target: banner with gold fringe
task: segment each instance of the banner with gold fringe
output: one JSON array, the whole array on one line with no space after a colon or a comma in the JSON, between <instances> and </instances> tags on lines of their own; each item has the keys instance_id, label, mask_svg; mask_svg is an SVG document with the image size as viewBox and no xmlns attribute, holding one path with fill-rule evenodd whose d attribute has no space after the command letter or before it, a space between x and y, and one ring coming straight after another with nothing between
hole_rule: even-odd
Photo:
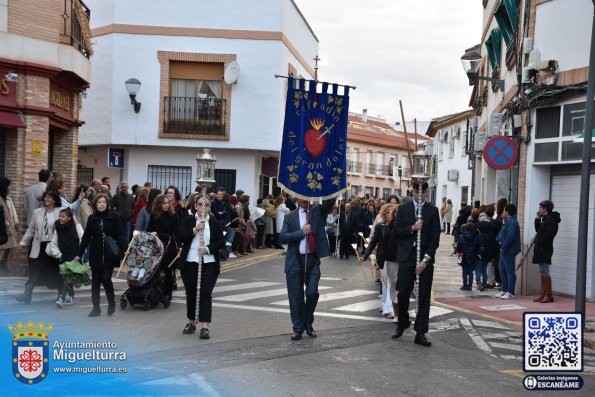
<instances>
[{"instance_id":1,"label":"banner with gold fringe","mask_svg":"<svg viewBox=\"0 0 595 397\"><path fill-rule=\"evenodd\" d=\"M349 97L349 86L343 86L343 93L338 95L339 84L319 83L313 80L297 79L289 77L286 104L284 127L277 184L285 191L299 198L306 199L327 199L337 196L347 189L346 175L347 129ZM321 85L321 91L317 92L318 85Z\"/></svg>"}]
</instances>

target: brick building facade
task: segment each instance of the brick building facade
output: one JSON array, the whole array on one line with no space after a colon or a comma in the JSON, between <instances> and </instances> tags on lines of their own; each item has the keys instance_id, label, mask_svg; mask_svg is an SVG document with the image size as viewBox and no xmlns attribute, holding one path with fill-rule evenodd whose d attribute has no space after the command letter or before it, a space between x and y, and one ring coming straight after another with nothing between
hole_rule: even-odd
<instances>
[{"instance_id":1,"label":"brick building facade","mask_svg":"<svg viewBox=\"0 0 595 397\"><path fill-rule=\"evenodd\" d=\"M11 196L21 220L21 234L25 228L24 189L38 181L38 170L45 168L60 172L64 176L66 190L71 194L76 186L78 149L78 129L83 123L79 118L81 94L89 85L91 74L90 56L92 52L88 24L90 12L80 0L33 0L25 2L12 0L1 0L0 5L0 175L11 179Z\"/></svg>"}]
</instances>

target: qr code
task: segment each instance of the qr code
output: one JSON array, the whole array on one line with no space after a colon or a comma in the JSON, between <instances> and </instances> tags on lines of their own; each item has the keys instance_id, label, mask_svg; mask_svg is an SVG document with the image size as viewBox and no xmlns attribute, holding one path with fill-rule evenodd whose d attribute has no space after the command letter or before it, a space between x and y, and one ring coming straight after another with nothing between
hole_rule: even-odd
<instances>
[{"instance_id":1,"label":"qr code","mask_svg":"<svg viewBox=\"0 0 595 397\"><path fill-rule=\"evenodd\" d=\"M582 317L581 313L524 313L524 371L583 371L582 348L583 344Z\"/></svg>"}]
</instances>

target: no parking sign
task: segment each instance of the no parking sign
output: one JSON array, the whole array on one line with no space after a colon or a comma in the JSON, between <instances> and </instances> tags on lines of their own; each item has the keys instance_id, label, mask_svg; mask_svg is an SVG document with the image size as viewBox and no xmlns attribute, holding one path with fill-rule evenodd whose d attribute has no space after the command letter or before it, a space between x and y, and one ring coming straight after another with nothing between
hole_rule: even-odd
<instances>
[{"instance_id":1,"label":"no parking sign","mask_svg":"<svg viewBox=\"0 0 595 397\"><path fill-rule=\"evenodd\" d=\"M503 170L512 167L516 162L518 158L518 148L515 142L510 138L503 136L497 136L488 140L484 148L484 159L489 166L497 170Z\"/></svg>"}]
</instances>

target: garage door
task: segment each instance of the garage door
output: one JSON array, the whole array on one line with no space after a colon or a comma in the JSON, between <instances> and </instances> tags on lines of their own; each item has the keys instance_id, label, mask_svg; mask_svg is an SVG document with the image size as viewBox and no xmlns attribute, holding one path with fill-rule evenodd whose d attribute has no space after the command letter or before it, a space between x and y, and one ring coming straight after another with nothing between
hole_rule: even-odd
<instances>
[{"instance_id":1,"label":"garage door","mask_svg":"<svg viewBox=\"0 0 595 397\"><path fill-rule=\"evenodd\" d=\"M554 241L554 253L552 259L552 266L550 270L552 275L554 291L574 296L576 288L576 265L580 191L581 175L565 175L563 176L553 176L552 181L552 200L555 206L554 211L560 212L561 218L558 234ZM593 266L592 257L593 231L593 219L595 188L595 178L591 176L590 190L588 243L587 262L587 299L593 299L591 286Z\"/></svg>"}]
</instances>

